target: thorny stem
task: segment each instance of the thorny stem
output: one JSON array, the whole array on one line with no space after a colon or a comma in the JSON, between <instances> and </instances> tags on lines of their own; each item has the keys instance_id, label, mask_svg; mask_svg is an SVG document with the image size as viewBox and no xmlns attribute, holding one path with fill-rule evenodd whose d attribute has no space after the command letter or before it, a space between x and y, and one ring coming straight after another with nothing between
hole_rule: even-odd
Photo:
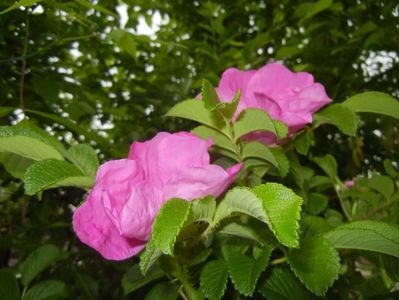
<instances>
[{"instance_id":1,"label":"thorny stem","mask_svg":"<svg viewBox=\"0 0 399 300\"><path fill-rule=\"evenodd\" d=\"M180 280L184 289L185 293L180 293L184 299L191 300L203 300L204 298L201 292L194 287L191 282L188 275L184 269L184 267L180 265L178 259L174 259L172 262L175 269L177 273L176 277Z\"/></svg>"},{"instance_id":2,"label":"thorny stem","mask_svg":"<svg viewBox=\"0 0 399 300\"><path fill-rule=\"evenodd\" d=\"M352 217L350 213L347 209L346 204L345 206L344 200L341 195L340 190L342 187L338 184L337 183L334 187L338 198L340 203L340 205L346 218L350 221L352 221Z\"/></svg>"},{"instance_id":3,"label":"thorny stem","mask_svg":"<svg viewBox=\"0 0 399 300\"><path fill-rule=\"evenodd\" d=\"M19 95L20 107L23 112L25 111L24 98L24 85L26 66L26 56L28 47L28 43L29 39L28 40L29 34L29 11L27 8L27 14L26 21L24 42L23 46L22 55L22 64L21 71L20 84Z\"/></svg>"}]
</instances>

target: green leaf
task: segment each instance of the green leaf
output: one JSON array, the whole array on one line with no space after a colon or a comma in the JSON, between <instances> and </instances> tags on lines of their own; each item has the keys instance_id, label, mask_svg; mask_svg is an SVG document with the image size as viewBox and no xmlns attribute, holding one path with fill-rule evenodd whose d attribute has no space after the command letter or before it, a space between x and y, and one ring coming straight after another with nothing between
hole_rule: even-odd
<instances>
[{"instance_id":1,"label":"green leaf","mask_svg":"<svg viewBox=\"0 0 399 300\"><path fill-rule=\"evenodd\" d=\"M388 254L399 258L399 228L397 225L374 221L358 221L343 225L342 225L327 233L323 236L331 242L334 247L338 248L355 249L373 251Z\"/></svg>"},{"instance_id":2,"label":"green leaf","mask_svg":"<svg viewBox=\"0 0 399 300\"><path fill-rule=\"evenodd\" d=\"M330 243L330 242L322 237L317 237L315 238L307 239L302 242L299 249L292 249L288 255L288 261L294 273L305 285L310 290L318 296L324 296L327 290L338 277L340 270L340 260L338 252L335 249Z\"/></svg>"},{"instance_id":3,"label":"green leaf","mask_svg":"<svg viewBox=\"0 0 399 300\"><path fill-rule=\"evenodd\" d=\"M395 178L399 175L398 174L393 165L391 160L387 159L386 158L383 162L384 168L386 173L393 178Z\"/></svg>"},{"instance_id":4,"label":"green leaf","mask_svg":"<svg viewBox=\"0 0 399 300\"><path fill-rule=\"evenodd\" d=\"M164 276L166 274L156 265L152 268L144 275L141 273L139 265L135 264L123 275L122 280L122 287L125 295L126 295L149 283L154 280L158 279Z\"/></svg>"},{"instance_id":5,"label":"green leaf","mask_svg":"<svg viewBox=\"0 0 399 300\"><path fill-rule=\"evenodd\" d=\"M188 100L178 103L174 106L167 112L166 116L171 117L178 117L187 119L195 121L201 123L217 130L221 132L225 131L225 125L223 121L221 116L219 116L216 112L207 110L204 105L202 101L191 99L193 100Z\"/></svg>"},{"instance_id":6,"label":"green leaf","mask_svg":"<svg viewBox=\"0 0 399 300\"><path fill-rule=\"evenodd\" d=\"M201 273L200 278L200 285L201 289L208 299L213 300L217 300L222 298L224 294L226 288L228 276L228 271L226 262L220 259L219 260L209 261L204 267Z\"/></svg>"},{"instance_id":7,"label":"green leaf","mask_svg":"<svg viewBox=\"0 0 399 300\"><path fill-rule=\"evenodd\" d=\"M237 139L249 133L257 131L266 131L271 132L277 135L275 126L272 119L270 117L265 111L258 109L250 108L242 111L235 122L233 126L234 135L236 139Z\"/></svg>"},{"instance_id":8,"label":"green leaf","mask_svg":"<svg viewBox=\"0 0 399 300\"><path fill-rule=\"evenodd\" d=\"M255 231L251 228L250 227L241 225L237 223L232 222L223 227L218 233L221 234L234 236L247 239L252 240L260 244L261 245L265 244Z\"/></svg>"},{"instance_id":9,"label":"green leaf","mask_svg":"<svg viewBox=\"0 0 399 300\"><path fill-rule=\"evenodd\" d=\"M240 91L237 91L237 92L231 102L222 102L218 103L214 109L218 111L220 113L228 120L229 120L232 118L236 111L240 100Z\"/></svg>"},{"instance_id":10,"label":"green leaf","mask_svg":"<svg viewBox=\"0 0 399 300\"><path fill-rule=\"evenodd\" d=\"M0 161L4 166L4 167L8 173L17 178L22 179L24 175L26 170L34 161L28 158L15 154L11 153L3 152L4 153L0 153Z\"/></svg>"},{"instance_id":11,"label":"green leaf","mask_svg":"<svg viewBox=\"0 0 399 300\"><path fill-rule=\"evenodd\" d=\"M95 150L90 146L86 144L76 144L78 145L71 146L68 150L68 159L77 167L81 170L84 175L95 178L97 170L99 166L99 162Z\"/></svg>"},{"instance_id":12,"label":"green leaf","mask_svg":"<svg viewBox=\"0 0 399 300\"><path fill-rule=\"evenodd\" d=\"M186 201L181 199L173 198L164 203L157 216L153 225L152 237L153 237L156 247L160 249L164 254L172 254L174 249L174 245L177 237L188 217L190 212L191 202Z\"/></svg>"},{"instance_id":13,"label":"green leaf","mask_svg":"<svg viewBox=\"0 0 399 300\"><path fill-rule=\"evenodd\" d=\"M214 220L214 224L217 224L223 219L237 213L241 213L246 214L260 220L261 221L267 224L267 217L261 202L256 196L253 192L246 188L240 187L235 187L226 194L225 198L221 201L216 210Z\"/></svg>"},{"instance_id":14,"label":"green leaf","mask_svg":"<svg viewBox=\"0 0 399 300\"><path fill-rule=\"evenodd\" d=\"M29 123L24 123L23 125L17 126L0 126L0 152L7 152L17 154L27 158L35 160L50 159L56 159L63 160L63 157L59 150L55 145L53 138L47 133L32 126L34 125L26 125Z\"/></svg>"},{"instance_id":15,"label":"green leaf","mask_svg":"<svg viewBox=\"0 0 399 300\"><path fill-rule=\"evenodd\" d=\"M258 291L265 297L270 300L306 300L314 298L310 294L303 286L289 269L285 268L281 268L275 267L272 271L271 275L267 278L263 286Z\"/></svg>"},{"instance_id":16,"label":"green leaf","mask_svg":"<svg viewBox=\"0 0 399 300\"><path fill-rule=\"evenodd\" d=\"M4 269L0 269L0 299L5 300L18 300L20 299L20 295L18 283L15 275L10 269L2 268Z\"/></svg>"},{"instance_id":17,"label":"green leaf","mask_svg":"<svg viewBox=\"0 0 399 300\"><path fill-rule=\"evenodd\" d=\"M39 283L30 288L25 295L22 300L49 300L49 299L53 300L57 299L62 298L66 295L66 286L64 282L57 280L47 280Z\"/></svg>"},{"instance_id":18,"label":"green leaf","mask_svg":"<svg viewBox=\"0 0 399 300\"><path fill-rule=\"evenodd\" d=\"M178 287L173 283L169 283L163 282L154 286L146 295L144 299L145 300L160 300L158 299L167 300L177 300L178 298L179 290L178 292Z\"/></svg>"},{"instance_id":19,"label":"green leaf","mask_svg":"<svg viewBox=\"0 0 399 300\"><path fill-rule=\"evenodd\" d=\"M262 202L264 210L266 211L269 226L280 242L287 247L297 247L299 237L298 233L300 213L303 200L290 189L280 184L274 183L267 183L251 189Z\"/></svg>"},{"instance_id":20,"label":"green leaf","mask_svg":"<svg viewBox=\"0 0 399 300\"><path fill-rule=\"evenodd\" d=\"M287 137L289 130L288 132L288 128L286 124L279 120L272 120L273 124L274 124L275 128L276 135L278 139L282 139L286 137Z\"/></svg>"},{"instance_id":21,"label":"green leaf","mask_svg":"<svg viewBox=\"0 0 399 300\"><path fill-rule=\"evenodd\" d=\"M327 206L329 201L328 197L323 194L317 193L310 193L308 197L307 208L307 209L311 214L316 215L322 212L326 209Z\"/></svg>"},{"instance_id":22,"label":"green leaf","mask_svg":"<svg viewBox=\"0 0 399 300\"><path fill-rule=\"evenodd\" d=\"M94 9L105 14L110 15L116 18L117 18L120 16L109 10L104 7L97 4L94 4L89 1L85 0L73 0L76 2L80 4L85 7Z\"/></svg>"},{"instance_id":23,"label":"green leaf","mask_svg":"<svg viewBox=\"0 0 399 300\"><path fill-rule=\"evenodd\" d=\"M39 161L30 166L27 170L24 177L24 183L26 194L33 195L42 190L63 186L71 186L83 188L90 188L93 184L93 178L87 177L75 166L65 161L50 159Z\"/></svg>"},{"instance_id":24,"label":"green leaf","mask_svg":"<svg viewBox=\"0 0 399 300\"><path fill-rule=\"evenodd\" d=\"M313 120L321 124L330 124L334 125L341 131L345 134L352 136L355 136L356 134L358 123L356 114L350 109L344 105L340 104L333 104L320 111L313 115Z\"/></svg>"},{"instance_id":25,"label":"green leaf","mask_svg":"<svg viewBox=\"0 0 399 300\"><path fill-rule=\"evenodd\" d=\"M137 43L133 34L130 33L121 29L117 29L112 31L108 35L110 39L114 40L117 46L134 58L138 57L137 56Z\"/></svg>"},{"instance_id":26,"label":"green leaf","mask_svg":"<svg viewBox=\"0 0 399 300\"><path fill-rule=\"evenodd\" d=\"M279 169L279 165L277 159L276 161L275 157L268 147L263 144L255 141L245 144L242 150L242 156L244 160L250 158L258 158L270 163L278 169Z\"/></svg>"},{"instance_id":27,"label":"green leaf","mask_svg":"<svg viewBox=\"0 0 399 300\"><path fill-rule=\"evenodd\" d=\"M337 163L335 159L332 155L328 154L323 157L314 157L312 160L317 163L322 170L334 181L332 182L336 182L337 178Z\"/></svg>"},{"instance_id":28,"label":"green leaf","mask_svg":"<svg viewBox=\"0 0 399 300\"><path fill-rule=\"evenodd\" d=\"M390 177L386 176L379 175L375 175L369 179L368 183L369 187L370 187L375 190L382 194L386 199L386 200L390 200L391 197L394 192L394 183Z\"/></svg>"},{"instance_id":29,"label":"green leaf","mask_svg":"<svg viewBox=\"0 0 399 300\"><path fill-rule=\"evenodd\" d=\"M214 88L210 82L208 80L204 79L202 83L201 97L201 101L205 102L204 103L205 108L209 110L213 110L219 103L219 98Z\"/></svg>"},{"instance_id":30,"label":"green leaf","mask_svg":"<svg viewBox=\"0 0 399 300\"><path fill-rule=\"evenodd\" d=\"M41 0L22 0L18 1L11 6L6 9L2 11L0 11L0 15L8 12L18 8L22 6L27 7L29 7L35 4L36 3L43 1Z\"/></svg>"},{"instance_id":31,"label":"green leaf","mask_svg":"<svg viewBox=\"0 0 399 300\"><path fill-rule=\"evenodd\" d=\"M140 261L139 263L140 269L143 275L147 275L146 274L151 267L157 262L159 257L162 255L162 251L156 247L155 243L152 238L147 242L145 249L140 255Z\"/></svg>"},{"instance_id":32,"label":"green leaf","mask_svg":"<svg viewBox=\"0 0 399 300\"><path fill-rule=\"evenodd\" d=\"M243 254L239 253L231 253L226 257L228 269L232 280L236 289L242 294L246 296L250 296L254 293L257 281L260 275L265 269L268 263L271 254L272 248L268 247L263 249L261 253L257 258L258 259L253 259Z\"/></svg>"},{"instance_id":33,"label":"green leaf","mask_svg":"<svg viewBox=\"0 0 399 300\"><path fill-rule=\"evenodd\" d=\"M390 95L378 92L366 92L364 93L358 94L342 102L342 104L350 109L355 112L360 113L376 113L388 116L399 119L399 101Z\"/></svg>"},{"instance_id":34,"label":"green leaf","mask_svg":"<svg viewBox=\"0 0 399 300\"><path fill-rule=\"evenodd\" d=\"M31 253L23 263L21 267L21 280L24 286L27 286L34 278L58 259L60 255L60 250L55 245L50 244L44 245L38 248Z\"/></svg>"},{"instance_id":35,"label":"green leaf","mask_svg":"<svg viewBox=\"0 0 399 300\"><path fill-rule=\"evenodd\" d=\"M276 148L270 148L270 150L278 163L279 167L278 169L282 178L286 177L290 169L290 163L283 149L278 147L274 147Z\"/></svg>"},{"instance_id":36,"label":"green leaf","mask_svg":"<svg viewBox=\"0 0 399 300\"><path fill-rule=\"evenodd\" d=\"M306 19L310 18L319 13L329 8L330 8L334 1L330 0L320 0L316 2L307 2L297 6L297 7L294 13L294 17L301 18L305 20Z\"/></svg>"},{"instance_id":37,"label":"green leaf","mask_svg":"<svg viewBox=\"0 0 399 300\"><path fill-rule=\"evenodd\" d=\"M216 202L214 197L212 196L206 196L206 197L199 199L198 199L191 201L191 203L189 215L186 221L186 224L189 223L200 221L204 221L210 224L212 221L215 213L216 207Z\"/></svg>"},{"instance_id":38,"label":"green leaf","mask_svg":"<svg viewBox=\"0 0 399 300\"><path fill-rule=\"evenodd\" d=\"M302 154L303 155L307 155L311 146L313 145L314 141L314 135L312 130L307 129L296 136L293 142L294 145L298 153Z\"/></svg>"},{"instance_id":39,"label":"green leaf","mask_svg":"<svg viewBox=\"0 0 399 300\"><path fill-rule=\"evenodd\" d=\"M194 134L205 140L212 138L214 143L213 145L224 149L230 151L235 155L236 151L236 146L231 142L229 138L222 134L218 131L211 128L210 127L201 125L197 127L190 131ZM238 157L237 160L238 162Z\"/></svg>"}]
</instances>

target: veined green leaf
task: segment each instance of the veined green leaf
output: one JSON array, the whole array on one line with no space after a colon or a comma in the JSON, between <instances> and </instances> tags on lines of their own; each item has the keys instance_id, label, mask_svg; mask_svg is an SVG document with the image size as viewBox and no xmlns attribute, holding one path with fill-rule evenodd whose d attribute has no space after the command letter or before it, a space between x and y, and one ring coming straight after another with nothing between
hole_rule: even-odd
<instances>
[{"instance_id":1,"label":"veined green leaf","mask_svg":"<svg viewBox=\"0 0 399 300\"><path fill-rule=\"evenodd\" d=\"M221 132L225 132L225 124L221 117L216 112L207 110L204 105L202 101L191 99L193 100L186 100L182 102L178 103L174 106L167 112L166 116L173 117L178 117L196 121L203 124L215 129Z\"/></svg>"},{"instance_id":2,"label":"veined green leaf","mask_svg":"<svg viewBox=\"0 0 399 300\"><path fill-rule=\"evenodd\" d=\"M160 249L164 254L172 254L174 249L175 242L178 235L184 224L189 216L190 212L191 202L186 201L181 199L173 198L164 203L155 220L153 226L152 236L154 240L156 247Z\"/></svg>"},{"instance_id":3,"label":"veined green leaf","mask_svg":"<svg viewBox=\"0 0 399 300\"><path fill-rule=\"evenodd\" d=\"M15 274L10 269L2 268L4 269L0 269L0 299L5 300L18 300L20 299L20 295L18 283Z\"/></svg>"},{"instance_id":4,"label":"veined green leaf","mask_svg":"<svg viewBox=\"0 0 399 300\"><path fill-rule=\"evenodd\" d=\"M228 276L228 271L226 262L220 259L218 260L214 260L207 263L204 267L201 273L200 278L200 285L203 292L209 300L218 300L222 298L226 288Z\"/></svg>"},{"instance_id":5,"label":"veined green leaf","mask_svg":"<svg viewBox=\"0 0 399 300\"><path fill-rule=\"evenodd\" d=\"M232 118L236 111L240 100L240 91L237 91L237 92L231 102L222 102L218 103L214 109L215 110L216 110L223 115L226 119L230 120Z\"/></svg>"},{"instance_id":6,"label":"veined green leaf","mask_svg":"<svg viewBox=\"0 0 399 300\"><path fill-rule=\"evenodd\" d=\"M55 245L47 244L49 245L44 245L38 248L31 253L22 265L21 270L21 280L24 286L27 286L36 276L53 263L58 259L60 254L60 250Z\"/></svg>"},{"instance_id":7,"label":"veined green leaf","mask_svg":"<svg viewBox=\"0 0 399 300\"><path fill-rule=\"evenodd\" d=\"M372 221L357 221L337 227L333 230L326 233L324 237L330 241L334 247L339 248L364 250L373 251L388 254L399 258L399 226L382 222Z\"/></svg>"},{"instance_id":8,"label":"veined green leaf","mask_svg":"<svg viewBox=\"0 0 399 300\"><path fill-rule=\"evenodd\" d=\"M275 126L272 119L270 117L265 111L258 109L249 108L241 112L233 126L234 134L235 138L237 139L249 133L257 131L268 131L273 133L277 135Z\"/></svg>"},{"instance_id":9,"label":"veined green leaf","mask_svg":"<svg viewBox=\"0 0 399 300\"><path fill-rule=\"evenodd\" d=\"M239 253L230 253L226 258L228 269L232 280L236 289L242 294L246 296L250 296L254 293L257 281L260 275L265 269L268 263L272 250L269 246L265 248L263 248L261 254L255 259L249 257L243 254Z\"/></svg>"},{"instance_id":10,"label":"veined green leaf","mask_svg":"<svg viewBox=\"0 0 399 300\"><path fill-rule=\"evenodd\" d=\"M154 240L151 238L147 243L145 249L140 255L140 261L139 263L140 269L143 275L147 275L146 274L151 267L157 262L158 258L162 256L162 251L156 247Z\"/></svg>"},{"instance_id":11,"label":"veined green leaf","mask_svg":"<svg viewBox=\"0 0 399 300\"><path fill-rule=\"evenodd\" d=\"M65 161L50 159L39 161L30 166L27 170L24 177L24 182L25 190L28 195L33 195L42 190L63 186L73 186L83 188L89 188L93 185L94 179L86 176L75 166Z\"/></svg>"},{"instance_id":12,"label":"veined green leaf","mask_svg":"<svg viewBox=\"0 0 399 300\"><path fill-rule=\"evenodd\" d=\"M191 132L203 139L207 140L212 137L215 146L225 149L232 152L232 153L236 153L236 147L226 136L222 134L218 131L207 126L205 126L201 125L191 130Z\"/></svg>"},{"instance_id":13,"label":"veined green leaf","mask_svg":"<svg viewBox=\"0 0 399 300\"><path fill-rule=\"evenodd\" d=\"M235 187L226 194L225 198L221 201L216 210L214 220L214 224L218 224L221 220L232 215L236 213L241 213L246 214L262 221L263 222L268 223L267 217L263 208L262 203L252 191L246 188L239 187Z\"/></svg>"},{"instance_id":14,"label":"veined green leaf","mask_svg":"<svg viewBox=\"0 0 399 300\"><path fill-rule=\"evenodd\" d=\"M360 113L375 113L384 115L399 119L399 101L391 96L390 95L378 92L365 92L351 97L343 102L342 104L350 109L355 112Z\"/></svg>"},{"instance_id":15,"label":"veined green leaf","mask_svg":"<svg viewBox=\"0 0 399 300\"><path fill-rule=\"evenodd\" d=\"M186 223L190 223L200 221L204 221L208 223L211 223L213 219L215 213L216 207L216 202L214 197L212 196L206 196L206 197L199 199L198 199L191 201L190 211Z\"/></svg>"},{"instance_id":16,"label":"veined green leaf","mask_svg":"<svg viewBox=\"0 0 399 300\"><path fill-rule=\"evenodd\" d=\"M334 281L338 278L341 266L340 265L340 259L338 253L328 240L327 240L322 237L317 237L304 240L301 244L299 249L293 249L288 255L288 261L294 273L307 287L310 290L318 296L323 296Z\"/></svg>"},{"instance_id":17,"label":"veined green leaf","mask_svg":"<svg viewBox=\"0 0 399 300\"><path fill-rule=\"evenodd\" d=\"M248 158L258 158L270 163L278 169L279 169L279 165L277 159L276 161L275 157L268 147L261 143L254 141L256 142L252 142L245 144L242 150L242 156L244 160Z\"/></svg>"},{"instance_id":18,"label":"veined green leaf","mask_svg":"<svg viewBox=\"0 0 399 300\"><path fill-rule=\"evenodd\" d=\"M27 122L14 126L0 126L0 152L7 152L16 154L33 160L54 159L63 160L62 151L63 146L55 139L41 129Z\"/></svg>"},{"instance_id":19,"label":"veined green leaf","mask_svg":"<svg viewBox=\"0 0 399 300\"><path fill-rule=\"evenodd\" d=\"M58 299L66 297L66 285L64 282L57 280L46 280L37 284L30 288L22 299L23 300L39 300Z\"/></svg>"},{"instance_id":20,"label":"veined green leaf","mask_svg":"<svg viewBox=\"0 0 399 300\"><path fill-rule=\"evenodd\" d=\"M281 268L275 267L272 271L271 275L267 278L263 286L259 290L262 295L268 299L273 300L307 300L313 298L307 290L303 286L294 275L288 268Z\"/></svg>"},{"instance_id":21,"label":"veined green leaf","mask_svg":"<svg viewBox=\"0 0 399 300\"><path fill-rule=\"evenodd\" d=\"M95 150L90 146L86 144L76 144L78 145L71 146L68 150L68 159L72 161L74 165L80 169L84 175L95 178L96 173L99 166L99 162Z\"/></svg>"},{"instance_id":22,"label":"veined green leaf","mask_svg":"<svg viewBox=\"0 0 399 300\"><path fill-rule=\"evenodd\" d=\"M229 235L252 240L260 244L261 245L265 244L255 231L251 228L250 227L241 225L237 223L232 222L223 227L218 233L221 234Z\"/></svg>"},{"instance_id":23,"label":"veined green leaf","mask_svg":"<svg viewBox=\"0 0 399 300\"><path fill-rule=\"evenodd\" d=\"M301 207L303 200L290 189L280 184L274 183L265 183L267 184L260 185L252 189L252 190L256 195L262 201L264 210L266 213L268 219L268 223L270 228L282 244L288 247L297 247L299 238L298 232Z\"/></svg>"},{"instance_id":24,"label":"veined green leaf","mask_svg":"<svg viewBox=\"0 0 399 300\"><path fill-rule=\"evenodd\" d=\"M358 123L356 114L350 109L346 106L341 104L333 104L320 111L313 115L313 120L321 124L330 124L334 125L345 134L352 136L355 136L357 129Z\"/></svg>"}]
</instances>

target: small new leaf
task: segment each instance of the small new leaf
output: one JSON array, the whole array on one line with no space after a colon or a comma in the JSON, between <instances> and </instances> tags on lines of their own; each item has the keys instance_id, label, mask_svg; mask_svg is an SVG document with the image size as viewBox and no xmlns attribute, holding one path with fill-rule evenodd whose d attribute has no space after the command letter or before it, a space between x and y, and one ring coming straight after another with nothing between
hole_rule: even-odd
<instances>
[{"instance_id":1,"label":"small new leaf","mask_svg":"<svg viewBox=\"0 0 399 300\"><path fill-rule=\"evenodd\" d=\"M173 198L164 203L157 216L153 225L153 229L152 234L156 247L160 249L164 254L173 254L176 239L188 217L190 212L191 202L186 201L181 199Z\"/></svg>"},{"instance_id":2,"label":"small new leaf","mask_svg":"<svg viewBox=\"0 0 399 300\"><path fill-rule=\"evenodd\" d=\"M204 79L202 83L201 98L201 99L204 103L205 108L211 111L212 110L216 107L219 103L220 102L217 94L214 88L210 82L208 80Z\"/></svg>"}]
</instances>

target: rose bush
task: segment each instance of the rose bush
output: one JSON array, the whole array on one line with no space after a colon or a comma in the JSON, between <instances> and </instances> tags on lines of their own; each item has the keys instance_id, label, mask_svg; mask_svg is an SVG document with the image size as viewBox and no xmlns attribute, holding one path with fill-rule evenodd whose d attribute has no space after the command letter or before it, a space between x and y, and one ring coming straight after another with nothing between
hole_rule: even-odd
<instances>
[{"instance_id":1,"label":"rose bush","mask_svg":"<svg viewBox=\"0 0 399 300\"><path fill-rule=\"evenodd\" d=\"M270 63L257 70L241 71L234 68L227 69L223 74L216 90L221 102L231 102L237 91L240 90L240 101L233 120L244 110L248 108L257 108L266 111L272 118L284 122L288 127L290 135L297 132L307 124L312 123L312 114L324 106L332 101L327 95L325 89L320 83L314 82L313 76L306 72L294 73L284 66L278 63ZM260 133L256 132L246 137L250 139L256 139L268 144L274 143L276 139L273 135L264 132Z\"/></svg>"},{"instance_id":2,"label":"rose bush","mask_svg":"<svg viewBox=\"0 0 399 300\"><path fill-rule=\"evenodd\" d=\"M105 258L113 260L122 260L130 257L142 250L150 236L152 223L158 211L164 202L174 197L190 200L207 195L219 196L232 182L240 170L241 164L236 165L226 170L217 165L210 164L208 150L212 143L211 139L205 141L188 132L181 132L173 134L162 132L156 135L152 140L142 143L136 141L132 144L128 158L110 161L99 167L95 184L84 204L79 207L74 213L73 222L74 229L81 241L95 249Z\"/></svg>"}]
</instances>

